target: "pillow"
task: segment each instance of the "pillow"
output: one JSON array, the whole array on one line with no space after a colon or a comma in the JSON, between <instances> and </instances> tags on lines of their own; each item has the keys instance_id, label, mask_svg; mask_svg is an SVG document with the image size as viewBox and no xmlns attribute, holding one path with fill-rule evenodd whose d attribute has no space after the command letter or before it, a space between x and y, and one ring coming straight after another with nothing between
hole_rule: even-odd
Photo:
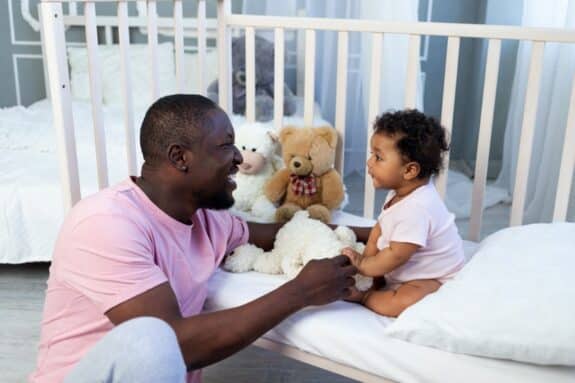
<instances>
[{"instance_id":1,"label":"pillow","mask_svg":"<svg viewBox=\"0 0 575 383\"><path fill-rule=\"evenodd\" d=\"M133 101L135 106L148 106L152 101L151 68L148 44L132 44L129 49L129 64L131 77ZM98 48L102 73L103 102L107 105L119 105L123 104L121 62L119 45L102 45ZM87 47L68 47L68 53L71 75L71 87L73 98L81 100L90 100L89 73ZM160 43L158 47L158 53L160 96L176 92L176 84L173 43Z\"/></svg>"},{"instance_id":2,"label":"pillow","mask_svg":"<svg viewBox=\"0 0 575 383\"><path fill-rule=\"evenodd\" d=\"M575 267L575 223L555 223L528 225L504 229L486 238L473 258L453 280L448 282L437 291L406 310L384 331L387 335L422 345L453 352L542 364L575 366L575 288L573 284Z\"/></svg>"}]
</instances>

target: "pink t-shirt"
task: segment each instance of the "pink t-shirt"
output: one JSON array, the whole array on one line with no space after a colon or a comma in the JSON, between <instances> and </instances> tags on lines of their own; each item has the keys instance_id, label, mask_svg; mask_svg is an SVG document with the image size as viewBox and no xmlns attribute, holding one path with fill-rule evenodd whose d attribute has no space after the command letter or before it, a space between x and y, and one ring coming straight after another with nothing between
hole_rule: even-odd
<instances>
[{"instance_id":1,"label":"pink t-shirt","mask_svg":"<svg viewBox=\"0 0 575 383\"><path fill-rule=\"evenodd\" d=\"M388 283L392 285L418 279L437 279L443 282L453 277L463 266L465 262L462 240L454 223L454 215L448 211L432 182L416 189L404 198L381 212L378 221L382 233L377 242L379 251L389 246L389 242L403 242L415 244L421 246L406 263L385 275ZM387 196L384 206L392 199L396 192L390 191Z\"/></svg>"},{"instance_id":2,"label":"pink t-shirt","mask_svg":"<svg viewBox=\"0 0 575 383\"><path fill-rule=\"evenodd\" d=\"M128 179L120 184L102 191L79 202L65 219L55 246L46 295L37 367L29 380L36 383L60 383L70 370L94 344L114 327L104 313L119 304L169 280L177 298L181 313L185 318L201 312L207 293L207 281L227 253L247 241L248 231L246 223L225 211L199 210L192 216L192 225L186 225L172 218L158 208L132 180ZM188 382L201 382L200 370L188 374Z\"/></svg>"}]
</instances>

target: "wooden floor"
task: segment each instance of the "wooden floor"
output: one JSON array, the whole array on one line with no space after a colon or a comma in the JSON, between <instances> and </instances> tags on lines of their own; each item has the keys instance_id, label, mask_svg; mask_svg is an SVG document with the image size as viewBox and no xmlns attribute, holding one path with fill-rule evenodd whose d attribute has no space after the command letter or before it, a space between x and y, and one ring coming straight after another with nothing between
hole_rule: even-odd
<instances>
[{"instance_id":1,"label":"wooden floor","mask_svg":"<svg viewBox=\"0 0 575 383\"><path fill-rule=\"evenodd\" d=\"M36 357L45 286L48 275L48 264L43 264L13 266L0 265L0 383L17 383L26 382L28 374L34 369ZM311 366L288 359L274 353L254 347L249 347L234 356L204 370L204 383L214 383L303 382L316 383L322 382L347 383L352 381Z\"/></svg>"}]
</instances>

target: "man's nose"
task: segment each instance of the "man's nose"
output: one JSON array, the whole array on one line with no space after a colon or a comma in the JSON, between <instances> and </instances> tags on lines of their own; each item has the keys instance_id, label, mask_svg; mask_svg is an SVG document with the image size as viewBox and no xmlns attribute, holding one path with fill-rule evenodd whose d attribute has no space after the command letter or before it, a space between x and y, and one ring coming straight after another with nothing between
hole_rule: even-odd
<instances>
[{"instance_id":1,"label":"man's nose","mask_svg":"<svg viewBox=\"0 0 575 383\"><path fill-rule=\"evenodd\" d=\"M244 162L243 157L239 149L235 148L234 149L234 161L236 164L240 164Z\"/></svg>"}]
</instances>

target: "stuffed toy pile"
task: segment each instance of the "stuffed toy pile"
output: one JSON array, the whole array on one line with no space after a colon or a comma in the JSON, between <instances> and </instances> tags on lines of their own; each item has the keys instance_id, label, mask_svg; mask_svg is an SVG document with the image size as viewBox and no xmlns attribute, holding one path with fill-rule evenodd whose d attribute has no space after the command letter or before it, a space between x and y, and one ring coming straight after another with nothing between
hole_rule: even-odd
<instances>
[{"instance_id":1,"label":"stuffed toy pile","mask_svg":"<svg viewBox=\"0 0 575 383\"><path fill-rule=\"evenodd\" d=\"M356 241L355 233L350 229L344 226L340 226L334 230L322 222L310 218L308 211L300 211L277 232L273 250L269 252L265 252L261 249L251 244L242 245L234 250L232 254L228 255L222 266L225 270L233 272L246 272L251 270L271 274L284 274L290 279L296 276L307 262L313 259L318 259L334 257L340 254L342 249L349 246L359 252L363 252L365 245ZM372 285L372 278L356 275L356 287L363 292Z\"/></svg>"},{"instance_id":2,"label":"stuffed toy pile","mask_svg":"<svg viewBox=\"0 0 575 383\"><path fill-rule=\"evenodd\" d=\"M262 122L269 121L273 118L274 92L274 47L273 43L261 37L255 36L255 108L256 120ZM232 39L232 73L231 77L232 85L233 114L245 114L246 106L245 35ZM294 96L288 85L284 84L284 115L289 116L294 114L296 110L296 104ZM218 81L216 80L208 86L208 97L217 103L219 102L218 95Z\"/></svg>"}]
</instances>

